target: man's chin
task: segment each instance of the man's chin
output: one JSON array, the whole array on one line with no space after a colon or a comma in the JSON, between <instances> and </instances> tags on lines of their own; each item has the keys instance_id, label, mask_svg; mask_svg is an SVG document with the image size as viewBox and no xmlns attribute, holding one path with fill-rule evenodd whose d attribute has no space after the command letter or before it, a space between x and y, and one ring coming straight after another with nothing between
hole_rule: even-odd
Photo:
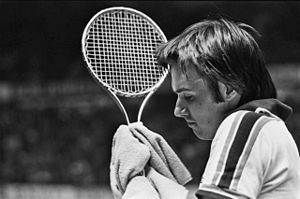
<instances>
[{"instance_id":1,"label":"man's chin","mask_svg":"<svg viewBox=\"0 0 300 199\"><path fill-rule=\"evenodd\" d=\"M196 129L192 129L196 137L201 140L206 141L212 141L212 137L211 139L210 137L206 135L207 136L203 135L204 134L200 132L195 130Z\"/></svg>"}]
</instances>

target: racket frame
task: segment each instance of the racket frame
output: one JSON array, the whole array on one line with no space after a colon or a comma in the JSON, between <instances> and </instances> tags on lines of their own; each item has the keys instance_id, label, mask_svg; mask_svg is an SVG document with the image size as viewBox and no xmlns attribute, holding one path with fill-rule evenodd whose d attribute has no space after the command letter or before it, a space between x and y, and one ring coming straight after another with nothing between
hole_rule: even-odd
<instances>
[{"instance_id":1,"label":"racket frame","mask_svg":"<svg viewBox=\"0 0 300 199\"><path fill-rule=\"evenodd\" d=\"M90 64L89 59L86 54L86 42L87 34L90 28L92 23L101 15L107 12L111 12L121 10L125 10L132 13L139 15L144 18L153 25L154 28L159 34L162 38L162 42L167 42L167 39L163 32L160 28L150 17L143 13L139 11L132 8L119 6L115 6L101 10L92 17L87 24L84 30L82 37L81 44L85 62L87 63L88 70L98 83L106 90L116 103L118 107L125 117L127 124L130 124L130 122L127 111L121 102L118 96L129 97L138 97L147 96L143 100L138 111L137 122L140 122L141 120L142 113L149 99L160 86L163 83L169 72L169 65L165 71L163 75L156 84L149 88L141 92L137 93L129 93L118 90L110 86L106 83L101 80L94 72L91 68Z\"/></svg>"}]
</instances>

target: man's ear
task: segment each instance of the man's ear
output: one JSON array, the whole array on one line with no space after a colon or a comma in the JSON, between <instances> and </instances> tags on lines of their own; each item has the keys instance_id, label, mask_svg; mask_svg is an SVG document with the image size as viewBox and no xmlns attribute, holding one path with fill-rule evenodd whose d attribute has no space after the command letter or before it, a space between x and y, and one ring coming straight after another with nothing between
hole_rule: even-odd
<instances>
[{"instance_id":1,"label":"man's ear","mask_svg":"<svg viewBox=\"0 0 300 199\"><path fill-rule=\"evenodd\" d=\"M226 102L227 102L234 105L238 104L239 101L241 96L237 91L230 86L229 85L225 85L225 84L219 81L218 83L219 91L225 103Z\"/></svg>"}]
</instances>

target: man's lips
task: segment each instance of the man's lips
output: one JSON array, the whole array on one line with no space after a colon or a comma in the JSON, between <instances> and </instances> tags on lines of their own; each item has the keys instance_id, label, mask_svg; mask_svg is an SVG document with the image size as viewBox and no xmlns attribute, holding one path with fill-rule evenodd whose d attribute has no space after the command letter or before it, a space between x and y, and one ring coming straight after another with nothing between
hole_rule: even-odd
<instances>
[{"instance_id":1,"label":"man's lips","mask_svg":"<svg viewBox=\"0 0 300 199\"><path fill-rule=\"evenodd\" d=\"M196 122L192 121L186 121L186 122L189 127L197 125L196 124Z\"/></svg>"}]
</instances>

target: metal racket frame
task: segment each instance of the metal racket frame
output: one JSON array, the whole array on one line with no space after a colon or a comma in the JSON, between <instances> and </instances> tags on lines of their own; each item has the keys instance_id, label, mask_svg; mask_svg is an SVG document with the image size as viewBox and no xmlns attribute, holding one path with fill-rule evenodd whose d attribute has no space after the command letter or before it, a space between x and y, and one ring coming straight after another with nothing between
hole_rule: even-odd
<instances>
[{"instance_id":1,"label":"metal racket frame","mask_svg":"<svg viewBox=\"0 0 300 199\"><path fill-rule=\"evenodd\" d=\"M165 70L163 75L157 83L151 87L141 92L137 93L129 93L118 90L112 87L105 82L101 80L98 76L92 69L90 65L89 59L85 52L86 52L86 43L87 33L88 33L92 23L100 16L108 12L124 11L128 12L133 13L140 16L148 21L160 35L165 43L168 40L158 25L149 17L145 14L137 10L131 8L125 7L110 7L100 11L92 17L86 26L83 33L82 38L82 51L90 73L96 80L110 95L114 100L125 117L128 124L131 124L126 110L117 95L125 97L141 97L146 95L140 106L137 118L137 121L140 123L143 110L145 106L149 99L160 86L164 81L168 74L169 68Z\"/></svg>"}]
</instances>

